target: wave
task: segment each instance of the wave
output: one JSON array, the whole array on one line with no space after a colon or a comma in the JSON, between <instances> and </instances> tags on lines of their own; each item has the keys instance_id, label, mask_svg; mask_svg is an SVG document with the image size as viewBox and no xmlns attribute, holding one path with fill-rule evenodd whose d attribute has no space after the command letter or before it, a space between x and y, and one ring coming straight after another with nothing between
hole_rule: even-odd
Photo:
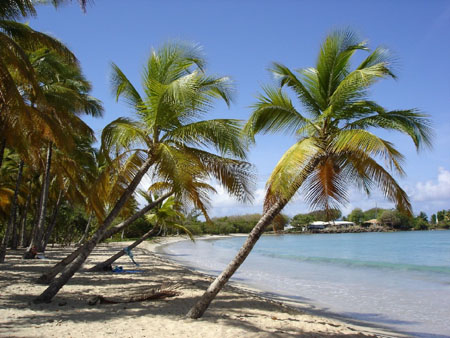
<instances>
[{"instance_id":1,"label":"wave","mask_svg":"<svg viewBox=\"0 0 450 338\"><path fill-rule=\"evenodd\" d=\"M397 263L378 261L368 261L351 259L341 258L320 257L308 256L301 256L263 252L257 252L262 255L273 258L286 259L304 262L321 263L338 265L350 267L356 267L380 269L388 269L400 271L406 271L429 272L450 275L450 267L446 266L440 266L418 265L413 264Z\"/></svg>"}]
</instances>

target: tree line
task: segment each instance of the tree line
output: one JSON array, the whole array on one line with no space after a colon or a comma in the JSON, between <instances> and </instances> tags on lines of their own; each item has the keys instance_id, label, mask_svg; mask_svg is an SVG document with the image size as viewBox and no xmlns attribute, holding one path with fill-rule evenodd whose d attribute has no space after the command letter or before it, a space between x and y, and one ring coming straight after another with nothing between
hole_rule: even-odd
<instances>
[{"instance_id":1,"label":"tree line","mask_svg":"<svg viewBox=\"0 0 450 338\"><path fill-rule=\"evenodd\" d=\"M394 209L372 208L364 211L359 208L355 208L347 216L343 216L339 210L333 208L331 211L321 210L314 211L307 213L301 213L296 215L291 218L290 223L294 228L301 228L315 221L327 221L340 219L352 222L359 226L370 220L376 220L380 225L390 229L405 230L424 230L440 228L445 229L450 228L450 210L444 210L432 215L430 220L424 211L415 216Z\"/></svg>"}]
</instances>

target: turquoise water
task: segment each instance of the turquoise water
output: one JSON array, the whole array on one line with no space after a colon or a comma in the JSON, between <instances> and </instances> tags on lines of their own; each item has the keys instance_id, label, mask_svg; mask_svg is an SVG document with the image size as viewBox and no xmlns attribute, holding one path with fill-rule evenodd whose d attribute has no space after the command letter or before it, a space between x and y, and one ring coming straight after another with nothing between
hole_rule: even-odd
<instances>
[{"instance_id":1,"label":"turquoise water","mask_svg":"<svg viewBox=\"0 0 450 338\"><path fill-rule=\"evenodd\" d=\"M397 330L414 336L431 337L450 337L450 231L431 231L426 232L369 233L355 234L325 234L262 236L250 255L232 279L259 289L273 297L284 297L310 304L311 308L338 314ZM194 243L188 241L178 242L163 248L163 252L181 263L210 274L218 274L234 256L245 240L245 237L233 237L216 240L199 240Z\"/></svg>"}]
</instances>

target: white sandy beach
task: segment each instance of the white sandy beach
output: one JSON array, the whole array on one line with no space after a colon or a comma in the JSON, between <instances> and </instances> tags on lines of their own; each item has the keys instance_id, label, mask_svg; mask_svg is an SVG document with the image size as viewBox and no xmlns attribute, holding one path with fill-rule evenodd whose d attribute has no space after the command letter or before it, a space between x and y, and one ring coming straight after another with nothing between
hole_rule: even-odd
<instances>
[{"instance_id":1,"label":"white sandy beach","mask_svg":"<svg viewBox=\"0 0 450 338\"><path fill-rule=\"evenodd\" d=\"M393 336L394 334L367 326L358 326L336 319L299 310L280 302L260 297L257 293L232 286L226 287L218 296L202 319L192 321L184 316L195 301L209 285L211 278L183 267L162 257L154 251L157 246L180 238L170 238L157 242L146 242L133 251L140 266L136 268L125 255L115 263L127 270L139 269L139 273L90 273L82 270L60 291L51 304L33 305L31 300L46 288L33 282L46 269L74 248L48 248L47 259L21 260L21 250L7 255L7 263L0 266L0 336L13 337L203 337L284 337L297 336L308 337L343 336ZM88 299L98 295L124 300L129 294L147 291L162 286L177 285L178 296L161 300L128 303L88 305ZM95 262L99 262L124 247L126 243L101 244L86 262L85 267L89 267Z\"/></svg>"}]
</instances>

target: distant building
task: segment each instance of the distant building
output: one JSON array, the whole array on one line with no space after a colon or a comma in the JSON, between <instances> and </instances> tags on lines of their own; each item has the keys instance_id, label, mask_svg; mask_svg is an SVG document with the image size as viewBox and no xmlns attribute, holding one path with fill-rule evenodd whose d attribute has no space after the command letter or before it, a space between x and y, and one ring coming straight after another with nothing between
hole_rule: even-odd
<instances>
[{"instance_id":1,"label":"distant building","mask_svg":"<svg viewBox=\"0 0 450 338\"><path fill-rule=\"evenodd\" d=\"M329 226L340 227L348 227L353 226L356 224L355 223L347 221L332 221L328 222L320 221L315 221L302 228L304 232L305 231L316 230L322 230Z\"/></svg>"},{"instance_id":2,"label":"distant building","mask_svg":"<svg viewBox=\"0 0 450 338\"><path fill-rule=\"evenodd\" d=\"M379 226L382 224L376 219L373 219L363 222L362 226L365 227L375 226Z\"/></svg>"},{"instance_id":3,"label":"distant building","mask_svg":"<svg viewBox=\"0 0 450 338\"><path fill-rule=\"evenodd\" d=\"M355 224L354 222L346 221L333 221L335 222L330 222L330 225L338 227L346 227L355 226Z\"/></svg>"}]
</instances>

